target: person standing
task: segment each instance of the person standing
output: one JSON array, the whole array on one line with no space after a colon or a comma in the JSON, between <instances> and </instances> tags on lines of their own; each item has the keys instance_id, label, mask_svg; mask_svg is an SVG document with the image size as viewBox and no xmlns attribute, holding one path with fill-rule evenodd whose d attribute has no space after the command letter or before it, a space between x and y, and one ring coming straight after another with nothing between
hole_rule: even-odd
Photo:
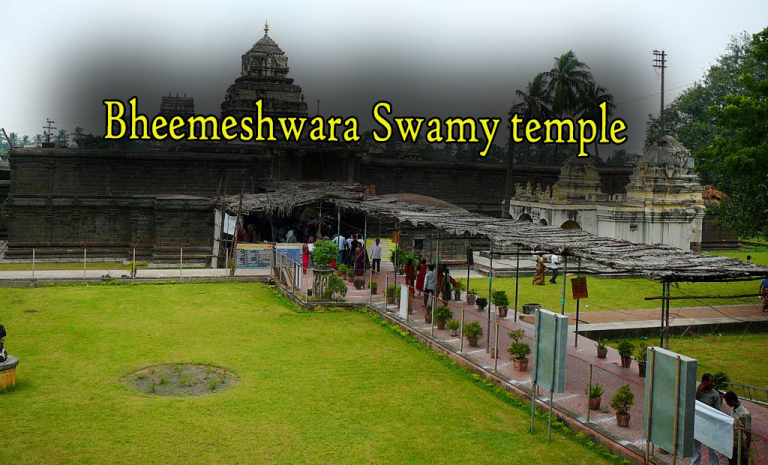
<instances>
[{"instance_id":1,"label":"person standing","mask_svg":"<svg viewBox=\"0 0 768 465\"><path fill-rule=\"evenodd\" d=\"M728 460L730 465L736 465L739 463L738 454L741 453L741 458L740 463L743 465L749 465L749 452L751 444L752 424L752 418L750 413L742 404L739 400L737 395L732 391L728 391L724 396L724 400L731 409L731 415L734 419L734 430L733 451L732 458ZM741 449L739 452L739 439L741 445Z\"/></svg>"},{"instance_id":2,"label":"person standing","mask_svg":"<svg viewBox=\"0 0 768 465\"><path fill-rule=\"evenodd\" d=\"M412 258L408 258L404 267L404 271L406 280L406 285L408 286L410 295L413 296L415 293L415 289L416 269Z\"/></svg>"},{"instance_id":3,"label":"person standing","mask_svg":"<svg viewBox=\"0 0 768 465\"><path fill-rule=\"evenodd\" d=\"M421 296L424 292L424 282L427 270L426 260L422 258L418 267L418 272L415 285L417 293L417 296Z\"/></svg>"},{"instance_id":4,"label":"person standing","mask_svg":"<svg viewBox=\"0 0 768 465\"><path fill-rule=\"evenodd\" d=\"M337 243L338 251L338 258L337 262L340 264L343 263L344 255L344 250L346 245L346 241L343 235L338 234L334 236L332 242Z\"/></svg>"},{"instance_id":5,"label":"person standing","mask_svg":"<svg viewBox=\"0 0 768 465\"><path fill-rule=\"evenodd\" d=\"M715 381L714 377L711 373L706 373L702 376L702 380L697 389L695 399L715 409L720 410L721 404L720 393L714 389ZM691 461L691 465L699 465L701 462L703 448L708 449L708 454L709 458L708 463L711 465L717 465L719 461L717 452L713 449L700 443L699 441L694 440L694 445L693 456Z\"/></svg>"},{"instance_id":6,"label":"person standing","mask_svg":"<svg viewBox=\"0 0 768 465\"><path fill-rule=\"evenodd\" d=\"M310 256L309 244L305 242L302 246L302 262L303 274L307 275L307 270L309 266Z\"/></svg>"},{"instance_id":7,"label":"person standing","mask_svg":"<svg viewBox=\"0 0 768 465\"><path fill-rule=\"evenodd\" d=\"M429 297L435 293L436 281L435 266L432 264L430 264L424 280L424 299L423 304L426 308L429 303Z\"/></svg>"},{"instance_id":8,"label":"person standing","mask_svg":"<svg viewBox=\"0 0 768 465\"><path fill-rule=\"evenodd\" d=\"M373 272L380 272L380 265L382 257L382 247L380 244L380 240L381 239L377 238L374 245L372 247L371 253L372 263L372 268Z\"/></svg>"},{"instance_id":9,"label":"person standing","mask_svg":"<svg viewBox=\"0 0 768 465\"><path fill-rule=\"evenodd\" d=\"M762 311L764 312L768 312L768 276L767 276L762 280L759 293L762 295L763 303Z\"/></svg>"},{"instance_id":10,"label":"person standing","mask_svg":"<svg viewBox=\"0 0 768 465\"><path fill-rule=\"evenodd\" d=\"M539 256L536 263L535 270L535 276L532 282L533 285L545 285L545 277L547 269L544 264L544 260L542 256Z\"/></svg>"},{"instance_id":11,"label":"person standing","mask_svg":"<svg viewBox=\"0 0 768 465\"><path fill-rule=\"evenodd\" d=\"M552 278L550 279L550 283L555 284L557 284L556 279L558 275L559 269L559 259L558 255L554 254L552 254L550 258L550 268L553 272Z\"/></svg>"}]
</instances>

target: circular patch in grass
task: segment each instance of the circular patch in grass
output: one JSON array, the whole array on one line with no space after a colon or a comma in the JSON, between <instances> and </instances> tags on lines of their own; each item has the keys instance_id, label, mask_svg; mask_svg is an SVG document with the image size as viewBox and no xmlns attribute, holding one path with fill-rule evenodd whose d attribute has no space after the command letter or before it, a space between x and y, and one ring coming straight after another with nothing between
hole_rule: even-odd
<instances>
[{"instance_id":1,"label":"circular patch in grass","mask_svg":"<svg viewBox=\"0 0 768 465\"><path fill-rule=\"evenodd\" d=\"M176 396L181 397L211 394L225 390L235 385L238 381L238 377L226 368L218 366L188 363L176 363L157 365L143 368L127 376L127 383L133 388L146 393L164 396Z\"/></svg>"}]
</instances>

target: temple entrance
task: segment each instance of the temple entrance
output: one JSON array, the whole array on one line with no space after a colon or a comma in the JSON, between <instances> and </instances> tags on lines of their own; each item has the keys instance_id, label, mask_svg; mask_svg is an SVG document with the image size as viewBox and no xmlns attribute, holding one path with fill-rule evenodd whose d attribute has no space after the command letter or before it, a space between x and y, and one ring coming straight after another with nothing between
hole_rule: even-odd
<instances>
[{"instance_id":1,"label":"temple entrance","mask_svg":"<svg viewBox=\"0 0 768 465\"><path fill-rule=\"evenodd\" d=\"M577 222L572 220L569 220L565 222L561 225L562 230L563 229L572 229L581 230L580 226Z\"/></svg>"}]
</instances>

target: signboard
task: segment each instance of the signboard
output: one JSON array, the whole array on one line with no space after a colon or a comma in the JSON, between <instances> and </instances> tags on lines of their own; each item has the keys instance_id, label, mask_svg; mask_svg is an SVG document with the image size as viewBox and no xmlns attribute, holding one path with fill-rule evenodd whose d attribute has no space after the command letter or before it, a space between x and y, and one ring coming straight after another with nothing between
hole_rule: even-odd
<instances>
[{"instance_id":1,"label":"signboard","mask_svg":"<svg viewBox=\"0 0 768 465\"><path fill-rule=\"evenodd\" d=\"M389 239L383 239L379 241L382 248L382 261L384 262L389 261L392 251L395 247L395 244ZM373 244L375 246L375 239L368 238L367 245L368 256L371 257Z\"/></svg>"},{"instance_id":2,"label":"signboard","mask_svg":"<svg viewBox=\"0 0 768 465\"><path fill-rule=\"evenodd\" d=\"M271 266L272 256L272 248L271 244L262 244L238 243L237 246L235 259L236 261L236 268L265 269L269 268Z\"/></svg>"},{"instance_id":3,"label":"signboard","mask_svg":"<svg viewBox=\"0 0 768 465\"><path fill-rule=\"evenodd\" d=\"M699 401L695 401L694 439L711 448L721 453L730 459L733 451L733 432L734 418L723 412Z\"/></svg>"},{"instance_id":4,"label":"signboard","mask_svg":"<svg viewBox=\"0 0 768 465\"><path fill-rule=\"evenodd\" d=\"M674 452L674 438L676 411L675 407L677 404L677 457L691 457L693 450L697 360L657 347L649 348L647 354L647 376L645 382L645 398L644 402L645 420L644 437L650 442L670 452ZM648 421L649 414L651 420L650 425Z\"/></svg>"},{"instance_id":5,"label":"signboard","mask_svg":"<svg viewBox=\"0 0 768 465\"><path fill-rule=\"evenodd\" d=\"M302 263L302 248L303 244L299 243L279 243L275 244L275 248L278 253L283 255L289 259L297 262Z\"/></svg>"},{"instance_id":6,"label":"signboard","mask_svg":"<svg viewBox=\"0 0 768 465\"><path fill-rule=\"evenodd\" d=\"M532 372L533 383L553 393L564 393L566 376L566 354L568 323L568 317L545 310L540 309L536 312L535 325L534 356L534 366Z\"/></svg>"},{"instance_id":7,"label":"signboard","mask_svg":"<svg viewBox=\"0 0 768 465\"><path fill-rule=\"evenodd\" d=\"M586 277L578 277L576 278L572 278L571 280L573 299L575 300L579 300L583 298L587 298L588 296L587 281Z\"/></svg>"}]
</instances>

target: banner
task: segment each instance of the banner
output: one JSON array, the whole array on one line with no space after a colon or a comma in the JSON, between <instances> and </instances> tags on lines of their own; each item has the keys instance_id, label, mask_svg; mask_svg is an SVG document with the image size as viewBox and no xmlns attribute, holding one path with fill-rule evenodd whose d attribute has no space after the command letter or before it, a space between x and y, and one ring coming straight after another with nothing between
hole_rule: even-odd
<instances>
[{"instance_id":1,"label":"banner","mask_svg":"<svg viewBox=\"0 0 768 465\"><path fill-rule=\"evenodd\" d=\"M717 409L711 407L699 401L695 401L694 439L707 446L721 453L731 459L733 451L733 432L734 418L727 414Z\"/></svg>"},{"instance_id":2,"label":"banner","mask_svg":"<svg viewBox=\"0 0 768 465\"><path fill-rule=\"evenodd\" d=\"M266 269L271 266L272 256L272 248L271 244L238 243L236 249L236 268L261 269Z\"/></svg>"}]
</instances>

